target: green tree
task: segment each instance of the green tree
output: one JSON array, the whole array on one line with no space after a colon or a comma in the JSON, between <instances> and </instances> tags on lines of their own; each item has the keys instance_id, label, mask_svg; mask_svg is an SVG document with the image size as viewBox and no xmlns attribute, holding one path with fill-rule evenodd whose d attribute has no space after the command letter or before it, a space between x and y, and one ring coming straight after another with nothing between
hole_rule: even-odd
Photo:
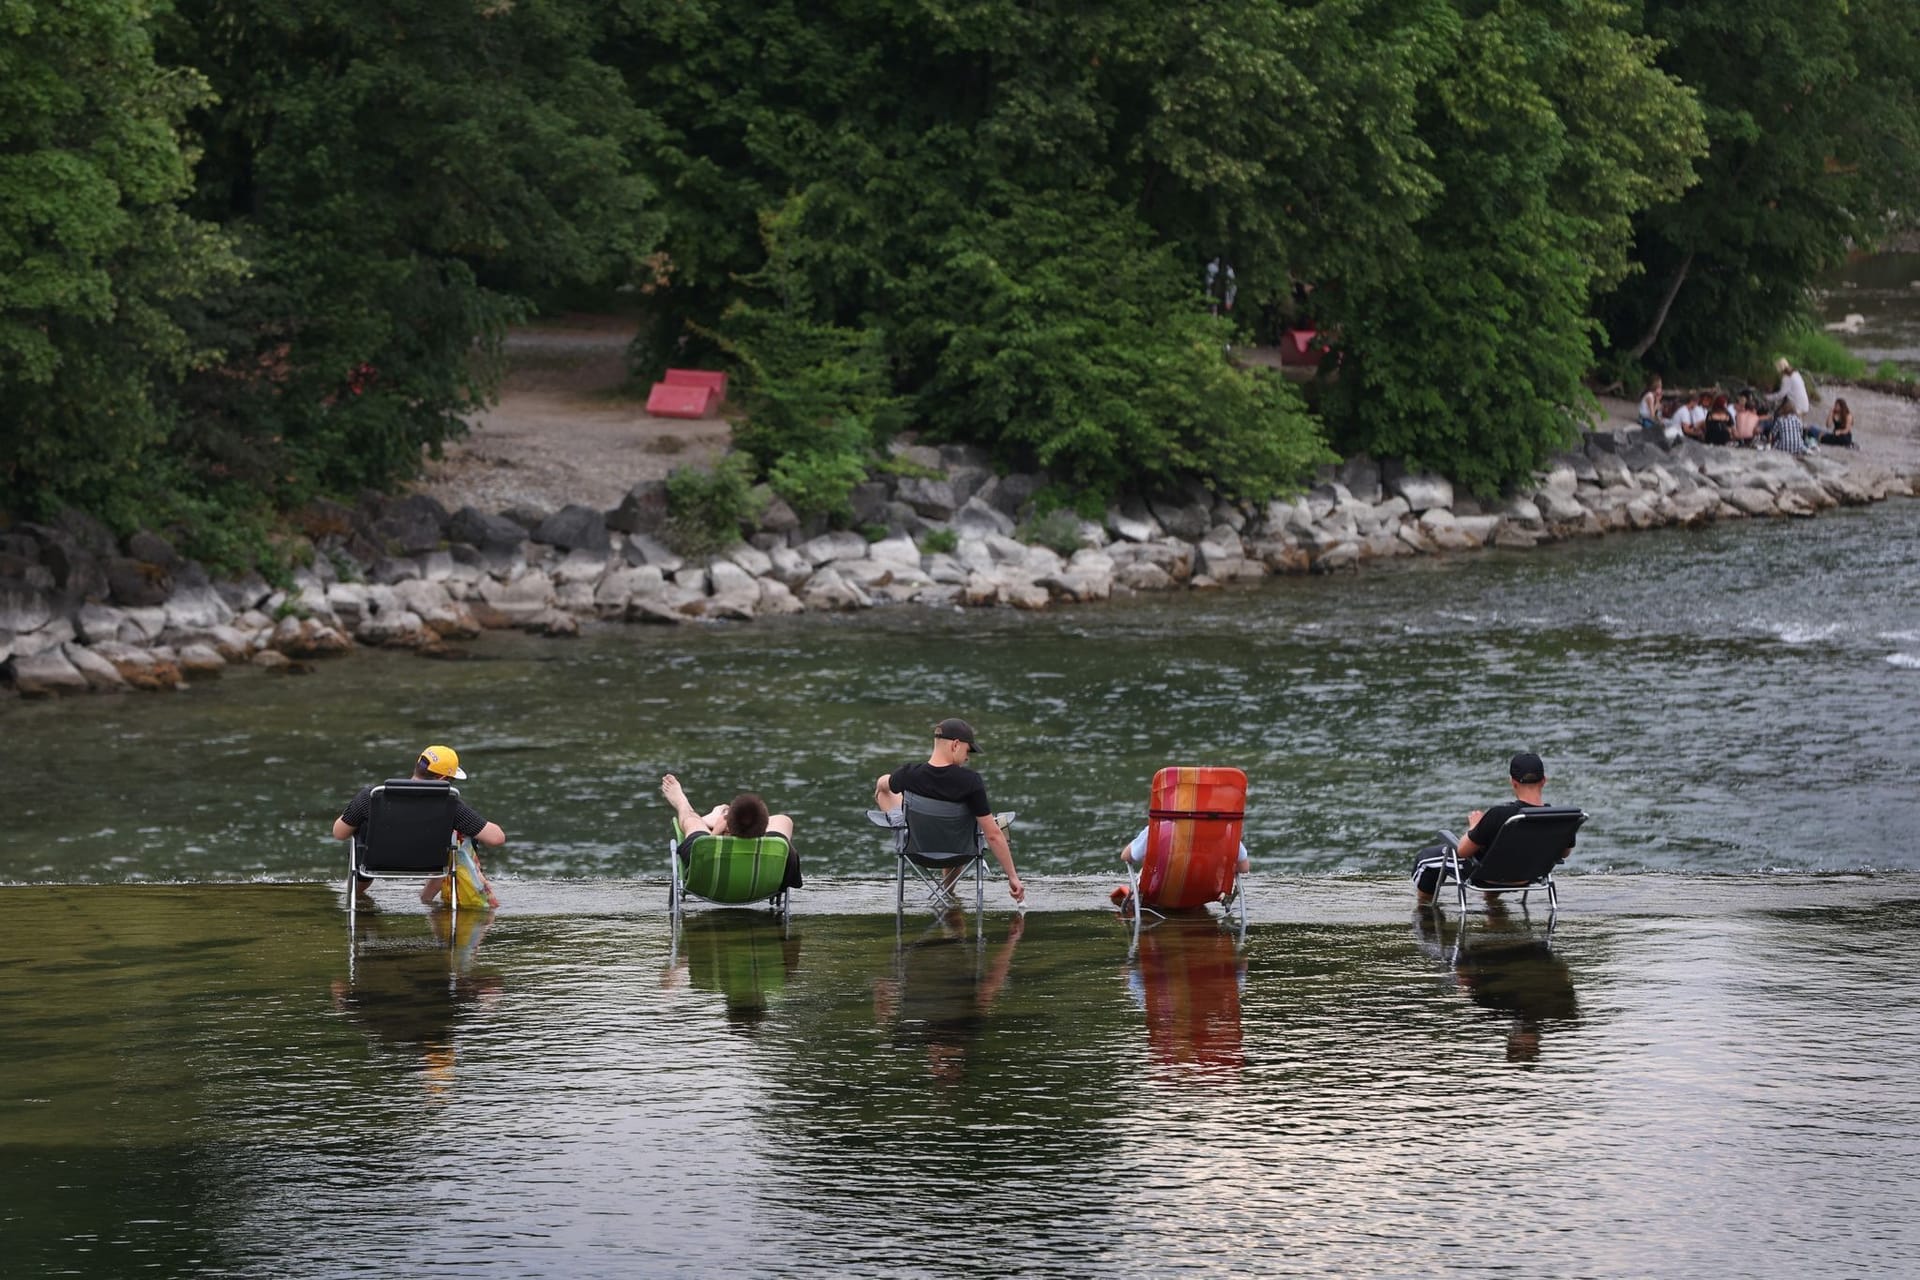
<instances>
[{"instance_id":1,"label":"green tree","mask_svg":"<svg viewBox=\"0 0 1920 1280\"><path fill-rule=\"evenodd\" d=\"M1691 182L1690 160L1702 147L1697 108L1681 86L1653 66L1651 43L1627 30L1623 6L1602 0L1552 6L1507 1L1464 4L1434 18L1453 33L1453 55L1421 95L1420 130L1442 191L1394 247L1379 247L1321 293L1322 304L1338 328L1340 365L1326 400L1338 443L1443 471L1486 495L1538 464L1567 439L1589 398L1581 382L1593 357L1592 294L1622 277L1634 212Z\"/></svg>"},{"instance_id":2,"label":"green tree","mask_svg":"<svg viewBox=\"0 0 1920 1280\"><path fill-rule=\"evenodd\" d=\"M602 20L589 0L504 0L452 5L431 0L181 0L166 48L174 59L206 70L221 101L199 119L208 142L195 207L231 228L253 264L253 278L209 307L202 323L230 349L230 360L188 386L187 451L292 501L315 489L342 491L385 484L417 467L422 447L437 450L492 393L504 328L524 313L527 290L578 281L617 284L639 277L658 228L635 159L651 135L651 119L626 96L619 77L592 56Z\"/></svg>"},{"instance_id":3,"label":"green tree","mask_svg":"<svg viewBox=\"0 0 1920 1280\"><path fill-rule=\"evenodd\" d=\"M1649 206L1635 221L1637 271L1606 299L1600 311L1615 349L1656 368L1712 372L1747 360L1799 316L1809 284L1852 246L1875 243L1891 215L1911 218L1920 208L1920 9L1901 0L1645 0L1645 29L1662 42L1659 65L1695 88L1704 107L1711 154L1700 164L1701 181L1676 202Z\"/></svg>"},{"instance_id":4,"label":"green tree","mask_svg":"<svg viewBox=\"0 0 1920 1280\"><path fill-rule=\"evenodd\" d=\"M204 355L183 326L183 311L196 296L234 278L238 267L216 229L180 211L195 156L180 134L185 112L206 99L206 82L191 71L165 69L155 61L144 5L137 0L0 0L0 407L0 509L36 516L64 502L88 506L128 525L157 484L158 455L169 425L167 387Z\"/></svg>"}]
</instances>

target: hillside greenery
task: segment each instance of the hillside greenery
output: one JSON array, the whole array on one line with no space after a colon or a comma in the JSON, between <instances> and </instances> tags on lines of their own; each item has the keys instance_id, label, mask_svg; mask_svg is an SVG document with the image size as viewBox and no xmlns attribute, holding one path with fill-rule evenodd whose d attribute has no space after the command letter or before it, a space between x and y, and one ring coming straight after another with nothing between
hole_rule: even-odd
<instances>
[{"instance_id":1,"label":"hillside greenery","mask_svg":"<svg viewBox=\"0 0 1920 1280\"><path fill-rule=\"evenodd\" d=\"M1920 208L1920 6L1896 0L1131 0L1095 6L1028 0L245 0L0 0L0 512L18 520L77 504L122 529L159 523L233 561L279 511L400 482L494 393L507 327L558 298L616 303L638 314L635 373L696 361L730 368L741 388L740 464L807 516L845 517L847 492L895 432L983 446L1002 467L1046 470L1054 503L1084 507L1193 481L1248 501L1285 491L1338 451L1398 457L1492 494L1570 439L1593 370L1746 368L1799 327L1815 274ZM1302 385L1233 358L1289 324L1314 324L1328 340L1318 375ZM1215 259L1234 267L1237 305L1208 295L1203 268Z\"/></svg>"}]
</instances>

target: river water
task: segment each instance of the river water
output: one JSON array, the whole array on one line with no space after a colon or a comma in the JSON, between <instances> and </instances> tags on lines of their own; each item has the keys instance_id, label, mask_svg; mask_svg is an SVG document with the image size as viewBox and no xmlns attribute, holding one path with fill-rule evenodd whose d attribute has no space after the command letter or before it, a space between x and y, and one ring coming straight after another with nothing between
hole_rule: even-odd
<instances>
[{"instance_id":1,"label":"river water","mask_svg":"<svg viewBox=\"0 0 1920 1280\"><path fill-rule=\"evenodd\" d=\"M296 678L238 671L180 694L1 707L0 954L0 1274L631 1276L749 1274L1136 1276L1142 1274L1908 1275L1920 1240L1920 1001L1910 974L1920 911L1920 503L1902 501L1802 522L1741 523L1036 614L896 611L708 629L616 628L572 642L490 635L462 662L364 652ZM511 837L490 859L505 906L454 927L389 886L350 936L328 824L359 782L400 770L430 740L455 743L473 776L463 791ZM893 914L888 854L861 818L877 772L923 752L935 717L971 718L996 807L1011 808L1032 910L1015 915L995 880L983 920ZM1104 897L1158 766L1237 763L1251 776L1252 925L1243 941L1211 919L1169 922L1130 948ZM1413 911L1403 871L1410 848L1502 793L1505 756L1523 746L1547 757L1554 796L1590 810L1557 916ZM796 816L810 881L786 926L764 913L696 912L677 935L664 913L662 770L709 803L751 784Z\"/></svg>"}]
</instances>

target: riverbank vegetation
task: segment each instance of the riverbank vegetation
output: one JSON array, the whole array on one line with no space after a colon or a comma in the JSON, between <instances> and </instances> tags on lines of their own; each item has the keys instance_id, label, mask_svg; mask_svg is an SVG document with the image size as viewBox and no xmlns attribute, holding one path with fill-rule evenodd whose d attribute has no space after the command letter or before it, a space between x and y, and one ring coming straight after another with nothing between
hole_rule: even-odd
<instances>
[{"instance_id":1,"label":"riverbank vegetation","mask_svg":"<svg viewBox=\"0 0 1920 1280\"><path fill-rule=\"evenodd\" d=\"M638 313L637 376L674 362L724 364L740 379L747 416L736 437L757 473L802 514L841 516L876 447L905 426L1053 477L1049 501L1086 506L1195 478L1230 498L1270 498L1336 452L1399 457L1491 494L1566 443L1596 364L1702 370L1752 363L1779 339L1816 271L1920 207L1920 11L1904 0L1574 0L1121 1L1102 6L621 0L0 1L0 512L24 519L76 504L120 528L168 524L192 552L230 564L258 551L257 530L313 497L393 486L491 394L506 326L558 299L615 300ZM1303 385L1234 361L1229 349L1292 325L1324 335L1319 375ZM1205 265L1231 265L1237 298L1207 292Z\"/></svg>"}]
</instances>

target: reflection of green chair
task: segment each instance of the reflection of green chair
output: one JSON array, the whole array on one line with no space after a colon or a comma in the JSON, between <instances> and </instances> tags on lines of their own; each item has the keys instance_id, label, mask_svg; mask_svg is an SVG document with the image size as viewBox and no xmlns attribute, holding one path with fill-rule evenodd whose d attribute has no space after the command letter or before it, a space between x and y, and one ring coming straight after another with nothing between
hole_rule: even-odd
<instances>
[{"instance_id":1,"label":"reflection of green chair","mask_svg":"<svg viewBox=\"0 0 1920 1280\"><path fill-rule=\"evenodd\" d=\"M786 884L790 846L786 839L773 833L754 839L732 836L708 836L688 841L676 821L669 849L670 911L676 926L683 912L685 899L690 896L721 905L747 905L764 901L784 916L790 907ZM680 856L683 843L687 848L687 857Z\"/></svg>"},{"instance_id":2,"label":"reflection of green chair","mask_svg":"<svg viewBox=\"0 0 1920 1280\"><path fill-rule=\"evenodd\" d=\"M675 952L686 960L690 988L722 994L730 1022L750 1025L763 1019L773 998L779 995L799 957L799 937L791 933L787 919L776 921L755 913L721 910L688 920L682 934L675 940Z\"/></svg>"}]
</instances>

